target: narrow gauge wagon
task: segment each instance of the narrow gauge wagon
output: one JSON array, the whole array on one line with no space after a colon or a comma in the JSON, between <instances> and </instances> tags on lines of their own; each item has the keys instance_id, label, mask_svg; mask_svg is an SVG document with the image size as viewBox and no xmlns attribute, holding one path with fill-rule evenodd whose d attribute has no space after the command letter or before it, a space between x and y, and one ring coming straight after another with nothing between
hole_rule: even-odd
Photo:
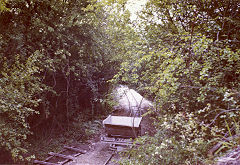
<instances>
[{"instance_id":1,"label":"narrow gauge wagon","mask_svg":"<svg viewBox=\"0 0 240 165\"><path fill-rule=\"evenodd\" d=\"M138 136L141 136L141 125L142 117L136 117L118 116L114 116L110 115L104 120L103 121L103 126L107 135L108 136L117 137L130 138L134 138Z\"/></svg>"}]
</instances>

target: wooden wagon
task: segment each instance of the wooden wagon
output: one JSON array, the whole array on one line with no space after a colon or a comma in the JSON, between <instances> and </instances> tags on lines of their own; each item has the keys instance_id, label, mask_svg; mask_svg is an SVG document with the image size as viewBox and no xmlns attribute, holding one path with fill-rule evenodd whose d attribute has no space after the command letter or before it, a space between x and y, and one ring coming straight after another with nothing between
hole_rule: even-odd
<instances>
[{"instance_id":1,"label":"wooden wagon","mask_svg":"<svg viewBox=\"0 0 240 165\"><path fill-rule=\"evenodd\" d=\"M136 117L118 116L114 116L110 115L104 120L103 121L103 126L107 135L108 136L117 137L130 138L134 138L138 136L141 136L141 123L142 117Z\"/></svg>"}]
</instances>

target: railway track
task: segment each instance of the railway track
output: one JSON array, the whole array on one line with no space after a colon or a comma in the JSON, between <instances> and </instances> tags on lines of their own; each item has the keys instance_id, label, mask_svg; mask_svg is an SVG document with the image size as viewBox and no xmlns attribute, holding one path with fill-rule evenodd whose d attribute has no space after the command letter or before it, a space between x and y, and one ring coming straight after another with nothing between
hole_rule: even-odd
<instances>
[{"instance_id":1,"label":"railway track","mask_svg":"<svg viewBox=\"0 0 240 165\"><path fill-rule=\"evenodd\" d=\"M113 152L109 157L104 164L105 165L107 165L115 154L118 152L123 152L132 147L133 145L133 141L132 139L120 138L113 138L105 137L101 137L101 141L104 143L109 143L110 145L109 144L109 149L113 151Z\"/></svg>"},{"instance_id":2,"label":"railway track","mask_svg":"<svg viewBox=\"0 0 240 165\"><path fill-rule=\"evenodd\" d=\"M76 159L80 155L88 153L88 151L75 146L64 146L64 149L60 152L56 153L52 152L48 153L49 157L44 160L45 161L35 160L33 162L33 164L44 165L63 165ZM128 148L129 148L133 145L133 141L129 139L119 138L101 137L101 143L105 143L109 144L109 150L113 151L112 152L112 154L108 157L103 165L105 165L109 164L109 163L116 153L124 151Z\"/></svg>"},{"instance_id":3,"label":"railway track","mask_svg":"<svg viewBox=\"0 0 240 165\"><path fill-rule=\"evenodd\" d=\"M44 165L63 165L70 161L74 160L79 155L87 153L87 150L84 150L77 147L68 146L64 146L64 149L60 152L57 153L51 152L47 155L50 155L44 161L36 160L33 161L33 164Z\"/></svg>"}]
</instances>

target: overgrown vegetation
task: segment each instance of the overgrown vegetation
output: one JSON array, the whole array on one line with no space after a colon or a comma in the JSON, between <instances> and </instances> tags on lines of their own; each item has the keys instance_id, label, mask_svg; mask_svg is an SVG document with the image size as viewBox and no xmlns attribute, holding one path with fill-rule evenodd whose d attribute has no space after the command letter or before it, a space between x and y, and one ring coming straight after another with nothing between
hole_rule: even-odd
<instances>
[{"instance_id":1,"label":"overgrown vegetation","mask_svg":"<svg viewBox=\"0 0 240 165\"><path fill-rule=\"evenodd\" d=\"M221 141L226 144L225 138L231 137L236 135L239 126L232 118L239 119L239 77L240 66L239 33L240 28L239 23L239 10L240 4L236 1L188 1L174 0L168 1L162 0L160 1L150 0L140 15L137 23L139 23L138 30L141 35L142 41L139 47L131 52L133 57L132 59L122 64L120 72L114 77L114 81L119 83L135 84L136 87L155 101L156 110L152 110L155 116L156 127L158 131L154 137L147 136L137 140L141 142L144 141L143 145L130 151L131 158L121 162L124 164L199 164L210 163L212 159L212 154L221 153L214 151L209 158L209 152L214 145ZM239 143L233 143L236 145L228 145L234 147ZM231 138L236 141L238 138Z\"/></svg>"},{"instance_id":2,"label":"overgrown vegetation","mask_svg":"<svg viewBox=\"0 0 240 165\"><path fill-rule=\"evenodd\" d=\"M115 54L115 49L112 48L111 41L112 36L106 31L107 19L107 12L104 11L103 6L95 1L79 0L62 1L60 0L45 0L41 1L27 0L5 0L1 2L0 25L0 60L1 66L0 84L1 88L0 93L0 133L1 137L0 141L0 145L3 150L10 152L13 159L17 161L26 159L25 155L29 135L34 134L40 134L47 129L66 130L70 130L73 119L80 114L85 114L85 119L90 120L95 119L95 116L106 113L103 100L108 88L108 81L116 73L120 63Z\"/></svg>"},{"instance_id":3,"label":"overgrown vegetation","mask_svg":"<svg viewBox=\"0 0 240 165\"><path fill-rule=\"evenodd\" d=\"M80 115L72 120L70 125L69 126L68 130L63 128L61 129L56 129L53 124L51 128L41 132L41 134L36 134L30 137L29 138L29 143L32 144L27 147L28 151L28 154L35 155L33 156L39 160L43 160L47 158L49 152L54 152L52 151L58 152L62 151L64 145L71 146L76 146L80 144L89 144L88 140L97 136L99 137L99 134L101 134L101 127L102 129L101 122L101 117L100 119L90 120L85 118L86 115L81 115L80 113Z\"/></svg>"},{"instance_id":4,"label":"overgrown vegetation","mask_svg":"<svg viewBox=\"0 0 240 165\"><path fill-rule=\"evenodd\" d=\"M126 10L127 0L121 0L116 1L108 0L99 2L84 0L44 0L40 1L28 0L0 0L0 88L0 145L1 151L8 152L15 161L23 160L32 155L26 150L32 150L27 147L34 138L41 140L45 136L43 131L67 130L66 136L75 137L75 131L80 130L86 135L90 136L95 133L95 129L91 129L86 125L97 126L98 124L88 122L95 120L97 116L108 113L106 95L110 86L115 83L127 84L136 88L147 97L154 101L155 109L151 110L157 133L153 136L145 136L136 140L143 145L134 148L129 152L130 158L122 161L123 164L195 164L210 163L214 157L227 149L235 147L238 143L239 122L240 52L240 5L238 1L208 0L204 1L192 0L149 0L136 21L130 20L130 12ZM85 116L82 127L73 121L80 115ZM219 142L223 142L223 146L213 152L211 148Z\"/></svg>"}]
</instances>

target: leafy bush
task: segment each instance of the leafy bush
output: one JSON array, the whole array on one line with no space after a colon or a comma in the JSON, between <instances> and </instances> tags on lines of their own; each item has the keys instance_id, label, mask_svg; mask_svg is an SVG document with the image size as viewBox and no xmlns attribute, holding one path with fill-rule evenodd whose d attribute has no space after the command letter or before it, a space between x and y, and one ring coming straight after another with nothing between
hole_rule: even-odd
<instances>
[{"instance_id":1,"label":"leafy bush","mask_svg":"<svg viewBox=\"0 0 240 165\"><path fill-rule=\"evenodd\" d=\"M139 138L134 142L139 145L137 145L126 154L130 155L130 159L126 159L122 160L121 164L199 164L203 163L206 157L208 149L209 140L207 134L207 128L199 123L196 117L192 114L188 114L178 113L179 114L168 116L170 115L166 115L159 117L156 121L156 127L157 133L152 137L147 135Z\"/></svg>"},{"instance_id":2,"label":"leafy bush","mask_svg":"<svg viewBox=\"0 0 240 165\"><path fill-rule=\"evenodd\" d=\"M0 147L7 149L12 155L15 160L23 160L26 149L23 142L28 141L28 137L32 132L37 133L57 123L59 127L65 126L70 127L71 121L77 114L82 113L87 109L91 109L91 114L86 114L93 118L95 114L100 114L103 109L96 106L101 104L101 99L107 90L108 86L107 80L111 78L118 68L118 59L114 57L115 50L112 48L110 35L106 31L107 16L103 6L98 5L97 1L93 1L83 0L79 1L71 0L67 1L49 0L36 1L32 0L25 1L14 0L0 1L0 71L0 127Z\"/></svg>"},{"instance_id":3,"label":"leafy bush","mask_svg":"<svg viewBox=\"0 0 240 165\"><path fill-rule=\"evenodd\" d=\"M13 159L18 160L18 159L23 160L23 153L27 153L26 146L26 142L27 136L31 134L30 129L29 123L27 121L29 116L35 114L40 113L33 108L38 106L41 99L38 97L43 91L48 89L46 86L40 83L40 79L34 76L35 74L39 74L41 69L37 65L39 61L40 56L39 52L37 52L31 56L27 59L25 63L20 63L19 56L16 56L15 63L10 66L6 63L4 63L1 73L0 84L1 89L0 90L0 146L5 148L8 151L10 151Z\"/></svg>"}]
</instances>

